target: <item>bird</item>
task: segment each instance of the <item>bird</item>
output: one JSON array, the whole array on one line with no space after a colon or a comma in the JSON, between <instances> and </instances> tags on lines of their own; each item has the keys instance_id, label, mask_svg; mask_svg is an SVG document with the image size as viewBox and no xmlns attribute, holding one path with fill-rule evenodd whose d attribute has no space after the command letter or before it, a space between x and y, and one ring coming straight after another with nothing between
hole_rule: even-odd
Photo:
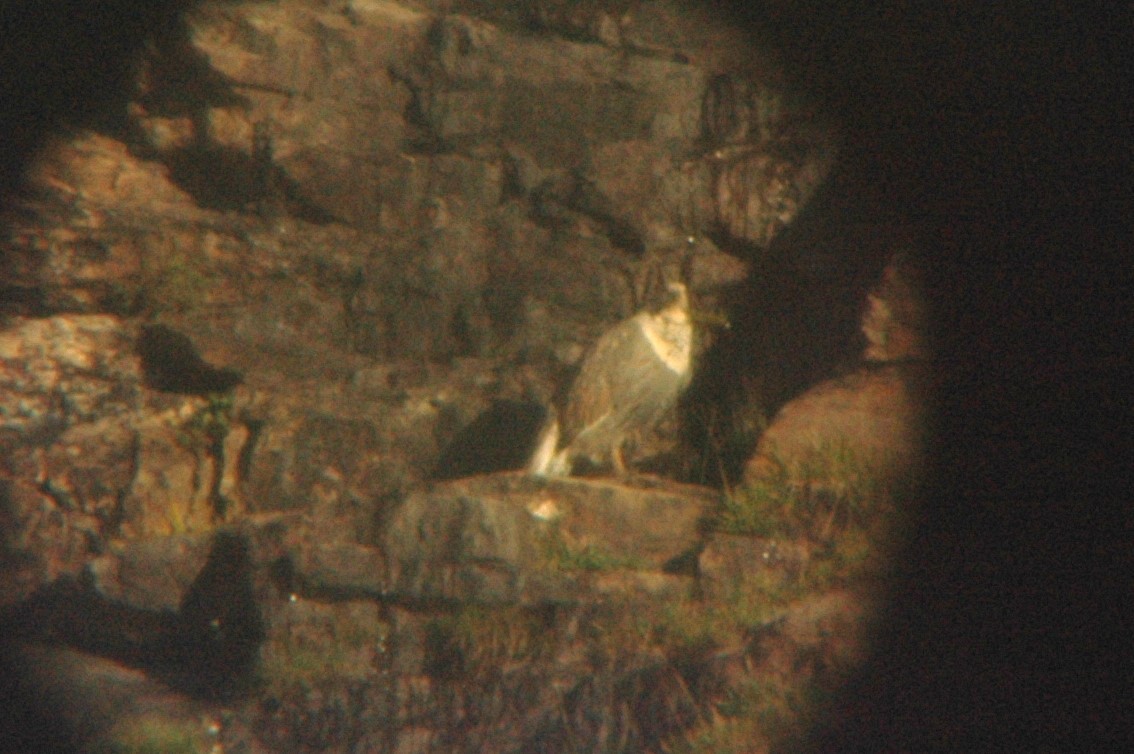
<instances>
[{"instance_id":1,"label":"bird","mask_svg":"<svg viewBox=\"0 0 1134 754\"><path fill-rule=\"evenodd\" d=\"M580 461L598 468L611 466L619 476L627 472L622 450L628 436L653 428L677 400L690 381L692 369L693 331L687 287L681 282L668 282L661 307L644 309L615 325L600 336L584 357L561 411L550 408L528 466L529 473L538 476L570 476Z\"/></svg>"}]
</instances>

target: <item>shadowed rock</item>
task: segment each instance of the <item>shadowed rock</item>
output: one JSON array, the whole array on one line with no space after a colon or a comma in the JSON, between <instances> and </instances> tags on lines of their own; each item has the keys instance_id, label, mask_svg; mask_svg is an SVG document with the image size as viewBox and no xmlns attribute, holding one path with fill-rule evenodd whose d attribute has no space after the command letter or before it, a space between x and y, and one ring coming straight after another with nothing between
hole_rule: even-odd
<instances>
[{"instance_id":1,"label":"shadowed rock","mask_svg":"<svg viewBox=\"0 0 1134 754\"><path fill-rule=\"evenodd\" d=\"M137 347L138 353L141 358L146 384L153 389L176 393L203 395L228 391L243 381L242 375L234 369L213 367L202 358L188 336L164 325L148 325L143 328Z\"/></svg>"},{"instance_id":2,"label":"shadowed rock","mask_svg":"<svg viewBox=\"0 0 1134 754\"><path fill-rule=\"evenodd\" d=\"M530 450L526 441L535 436L545 415L545 409L537 404L514 401L497 401L459 432L449 443L441 454L434 476L437 480L449 480L480 474L519 469L526 463Z\"/></svg>"}]
</instances>

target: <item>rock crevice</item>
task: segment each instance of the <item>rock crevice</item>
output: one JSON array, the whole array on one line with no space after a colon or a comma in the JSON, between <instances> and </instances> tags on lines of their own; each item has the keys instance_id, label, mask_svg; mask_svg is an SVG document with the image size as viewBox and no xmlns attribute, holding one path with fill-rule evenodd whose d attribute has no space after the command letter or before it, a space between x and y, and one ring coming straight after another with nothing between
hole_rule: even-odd
<instances>
[{"instance_id":1,"label":"rock crevice","mask_svg":"<svg viewBox=\"0 0 1134 754\"><path fill-rule=\"evenodd\" d=\"M930 358L912 240L901 229L863 221L838 154L839 134L728 18L675 2L412 3L287 1L195 3L141 49L110 114L55 133L0 218L0 632L27 661L29 689L47 689L83 746L117 748L154 732L232 751L696 751L697 741L760 751L814 689L832 689L862 655L871 586L886 572L873 553L891 546L885 526L919 466L920 402ZM679 266L691 300L693 385L683 401L640 437L627 475L542 480L521 474L552 398L564 391L594 339L643 306L649 281ZM139 699L120 720L67 688L129 688Z\"/></svg>"}]
</instances>

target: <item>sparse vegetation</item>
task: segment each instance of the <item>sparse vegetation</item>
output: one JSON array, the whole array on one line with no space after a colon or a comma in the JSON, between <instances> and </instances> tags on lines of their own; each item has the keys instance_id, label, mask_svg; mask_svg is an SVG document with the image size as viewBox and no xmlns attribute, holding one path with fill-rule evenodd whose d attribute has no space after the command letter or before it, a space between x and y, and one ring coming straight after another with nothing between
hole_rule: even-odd
<instances>
[{"instance_id":1,"label":"sparse vegetation","mask_svg":"<svg viewBox=\"0 0 1134 754\"><path fill-rule=\"evenodd\" d=\"M208 515L213 519L223 519L232 502L220 493L220 478L224 464L224 442L232 428L234 397L231 392L207 394L205 403L176 429L177 442L183 447L192 452L197 460L198 474L204 457L212 459L210 487L207 492L209 508ZM179 512L170 510L168 517L175 533L186 530L189 525L189 510Z\"/></svg>"},{"instance_id":2,"label":"sparse vegetation","mask_svg":"<svg viewBox=\"0 0 1134 754\"><path fill-rule=\"evenodd\" d=\"M909 498L913 480L893 477L884 470L889 464L864 461L847 441L819 443L811 453L790 463L778 457L767 458L766 471L758 479L734 489L725 495L720 509L708 528L726 533L788 539L805 539L815 546L802 586L810 589L823 588L845 583L880 568L902 522L901 504Z\"/></svg>"},{"instance_id":3,"label":"sparse vegetation","mask_svg":"<svg viewBox=\"0 0 1134 754\"><path fill-rule=\"evenodd\" d=\"M533 660L551 651L555 644L554 617L548 610L514 606L492 608L479 605L466 605L456 612L435 617L426 625L427 669L433 675L443 677L456 677L485 668L501 668L511 663Z\"/></svg>"},{"instance_id":4,"label":"sparse vegetation","mask_svg":"<svg viewBox=\"0 0 1134 754\"><path fill-rule=\"evenodd\" d=\"M338 615L328 618L319 631L281 632L280 639L265 646L261 656L259 675L261 682L270 688L280 691L297 687L313 687L325 680L362 679L376 672L372 659L386 651L389 629L387 624L367 612L359 615Z\"/></svg>"},{"instance_id":5,"label":"sparse vegetation","mask_svg":"<svg viewBox=\"0 0 1134 754\"><path fill-rule=\"evenodd\" d=\"M731 481L736 478L768 424L767 413L758 399L758 387L746 384L742 389L746 397L729 410L725 410L715 402L691 402L688 408L688 424L684 455L693 460L691 467L687 468L684 475L690 482L730 488Z\"/></svg>"},{"instance_id":6,"label":"sparse vegetation","mask_svg":"<svg viewBox=\"0 0 1134 754\"><path fill-rule=\"evenodd\" d=\"M641 559L632 555L614 553L592 544L574 545L568 542L561 531L553 525L548 531L544 541L545 562L551 569L565 571L593 571L598 572L622 569L643 569L648 567Z\"/></svg>"},{"instance_id":7,"label":"sparse vegetation","mask_svg":"<svg viewBox=\"0 0 1134 754\"><path fill-rule=\"evenodd\" d=\"M755 716L739 716L731 717L718 714L711 724L702 725L669 742L665 750L669 754L747 754L767 751L767 740Z\"/></svg>"},{"instance_id":8,"label":"sparse vegetation","mask_svg":"<svg viewBox=\"0 0 1134 754\"><path fill-rule=\"evenodd\" d=\"M799 503L798 494L789 481L787 469L781 464L777 464L776 469L767 476L748 484L733 489L724 495L721 508L714 519L709 522L709 528L719 532L769 537L794 537L799 535L796 507Z\"/></svg>"},{"instance_id":9,"label":"sparse vegetation","mask_svg":"<svg viewBox=\"0 0 1134 754\"><path fill-rule=\"evenodd\" d=\"M812 716L813 702L806 692L793 686L787 678L769 676L764 678L748 678L729 688L721 700L715 704L711 721L675 737L666 749L673 754L745 754L749 752L768 751L771 743L800 728Z\"/></svg>"},{"instance_id":10,"label":"sparse vegetation","mask_svg":"<svg viewBox=\"0 0 1134 754\"><path fill-rule=\"evenodd\" d=\"M210 393L206 398L206 403L196 411L182 425L178 434L178 439L182 445L190 449L211 452L222 442L231 430L234 402L233 393Z\"/></svg>"},{"instance_id":11,"label":"sparse vegetation","mask_svg":"<svg viewBox=\"0 0 1134 754\"><path fill-rule=\"evenodd\" d=\"M177 536L186 534L193 529L193 501L189 500L182 505L170 505L163 508L162 512L170 534Z\"/></svg>"},{"instance_id":12,"label":"sparse vegetation","mask_svg":"<svg viewBox=\"0 0 1134 754\"><path fill-rule=\"evenodd\" d=\"M843 587L883 573L892 548L904 532L905 505L913 499L913 470L896 474L891 469L907 468L886 458L865 462L848 442L818 443L812 453L789 462L781 457L768 458L762 475L751 483L725 491L720 508L706 528L712 532L777 540L804 545L809 556L797 574L773 568L757 568L740 579L728 592L709 599L666 603L658 613L642 619L649 622L650 641L666 646L669 652L703 653L734 645L775 622L790 606L821 592ZM824 679L764 672L730 683L719 698L701 701L712 706L705 720L667 740L664 750L676 754L733 754L768 750L775 741L783 741L812 722L822 709L822 695L830 692L839 677L838 657L819 663Z\"/></svg>"},{"instance_id":13,"label":"sparse vegetation","mask_svg":"<svg viewBox=\"0 0 1134 754\"><path fill-rule=\"evenodd\" d=\"M746 573L726 593L707 598L692 592L684 598L646 605L638 615L639 631L646 642L659 648L670 657L690 653L694 655L708 650L739 646L745 636L762 629L777 620L785 608L806 594L799 579L789 579L776 569L756 568Z\"/></svg>"}]
</instances>

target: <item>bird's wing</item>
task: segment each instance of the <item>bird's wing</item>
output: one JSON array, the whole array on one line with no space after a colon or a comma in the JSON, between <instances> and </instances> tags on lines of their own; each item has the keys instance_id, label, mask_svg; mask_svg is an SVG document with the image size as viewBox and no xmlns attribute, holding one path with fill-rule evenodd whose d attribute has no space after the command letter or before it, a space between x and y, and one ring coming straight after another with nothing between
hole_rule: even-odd
<instances>
[{"instance_id":1,"label":"bird's wing","mask_svg":"<svg viewBox=\"0 0 1134 754\"><path fill-rule=\"evenodd\" d=\"M603 335L585 358L568 398L562 418L561 448L584 432L609 431L614 434L641 428L640 424L649 424L671 404L679 389L680 377L663 363L642 333L641 315L620 323Z\"/></svg>"},{"instance_id":2,"label":"bird's wing","mask_svg":"<svg viewBox=\"0 0 1134 754\"><path fill-rule=\"evenodd\" d=\"M590 427L610 413L613 403L611 373L617 366L619 351L628 336L628 322L622 322L606 332L596 341L585 355L567 396L561 415L560 446L566 446L582 431Z\"/></svg>"}]
</instances>

